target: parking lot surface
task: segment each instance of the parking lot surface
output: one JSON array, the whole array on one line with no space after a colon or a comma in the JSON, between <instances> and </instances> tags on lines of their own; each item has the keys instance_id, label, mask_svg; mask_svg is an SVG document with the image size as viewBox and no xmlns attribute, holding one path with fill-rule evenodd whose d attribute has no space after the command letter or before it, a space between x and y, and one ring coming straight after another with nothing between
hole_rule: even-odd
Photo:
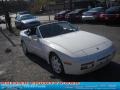
<instances>
[{"instance_id":1,"label":"parking lot surface","mask_svg":"<svg viewBox=\"0 0 120 90\"><path fill-rule=\"evenodd\" d=\"M61 77L56 75L52 73L50 66L43 60L39 57L35 55L31 54L27 56L24 55L20 44L20 37L7 33L9 32L5 30L4 31L11 39L16 45L16 47L13 47L10 42L6 39L2 33L0 31L0 81L120 81L120 25L108 25L91 23L85 24L86 23L82 24L80 23L78 24L73 24L77 26L78 26L80 30L86 31L100 35L104 36L108 38L113 41L114 45L115 46L117 51L116 54L115 58L113 59L109 65L101 69L94 72L83 75L66 75ZM0 25L4 29L5 27L4 25Z\"/></svg>"}]
</instances>

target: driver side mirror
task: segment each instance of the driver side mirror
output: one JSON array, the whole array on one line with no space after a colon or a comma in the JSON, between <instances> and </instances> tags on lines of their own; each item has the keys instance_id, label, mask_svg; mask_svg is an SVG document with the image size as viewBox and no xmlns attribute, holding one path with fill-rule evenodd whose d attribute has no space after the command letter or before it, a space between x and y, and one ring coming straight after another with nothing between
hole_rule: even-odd
<instances>
[{"instance_id":1,"label":"driver side mirror","mask_svg":"<svg viewBox=\"0 0 120 90\"><path fill-rule=\"evenodd\" d=\"M36 34L31 33L28 29L27 34L29 36L31 36L35 38L41 38L41 36Z\"/></svg>"},{"instance_id":2,"label":"driver side mirror","mask_svg":"<svg viewBox=\"0 0 120 90\"><path fill-rule=\"evenodd\" d=\"M26 33L29 37L30 35L30 31L28 30L27 29Z\"/></svg>"}]
</instances>

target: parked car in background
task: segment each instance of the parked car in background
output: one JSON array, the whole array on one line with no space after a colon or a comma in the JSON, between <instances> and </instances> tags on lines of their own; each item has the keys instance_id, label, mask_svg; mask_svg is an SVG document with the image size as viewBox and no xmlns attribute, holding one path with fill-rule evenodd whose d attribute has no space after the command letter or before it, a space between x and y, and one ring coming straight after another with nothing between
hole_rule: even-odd
<instances>
[{"instance_id":1,"label":"parked car in background","mask_svg":"<svg viewBox=\"0 0 120 90\"><path fill-rule=\"evenodd\" d=\"M100 16L101 21L104 21L108 23L111 22L115 22L113 23L118 22L120 23L120 6L114 6L112 7L111 7L104 12L106 13L102 13Z\"/></svg>"},{"instance_id":2,"label":"parked car in background","mask_svg":"<svg viewBox=\"0 0 120 90\"><path fill-rule=\"evenodd\" d=\"M41 24L39 20L38 21L36 17L31 15L32 14L25 14L23 15L18 15L15 19L15 24L16 28L20 29L24 29L32 27L37 26Z\"/></svg>"},{"instance_id":3,"label":"parked car in background","mask_svg":"<svg viewBox=\"0 0 120 90\"><path fill-rule=\"evenodd\" d=\"M65 15L71 11L69 10L66 10L62 11L58 12L60 13L55 14L54 20L55 18L55 20L64 21L65 19Z\"/></svg>"},{"instance_id":4,"label":"parked car in background","mask_svg":"<svg viewBox=\"0 0 120 90\"><path fill-rule=\"evenodd\" d=\"M75 22L74 21L77 22L81 21L82 19L82 13L88 9L77 9L73 11L67 14L66 13L65 19L68 21L73 22L71 21Z\"/></svg>"},{"instance_id":5,"label":"parked car in background","mask_svg":"<svg viewBox=\"0 0 120 90\"><path fill-rule=\"evenodd\" d=\"M41 25L37 27L29 29L24 30L20 32L21 40L21 44L23 48L23 50L25 54L29 53L33 53L41 57L48 62L51 66L53 70L56 74L60 74L60 75L64 73L67 74L83 74L91 72L101 68L105 66L110 63L111 59L113 58L115 53L115 49L112 42L108 39L104 37L94 34L84 31L80 30L71 24L65 21L60 21L62 22L57 22Z\"/></svg>"},{"instance_id":6,"label":"parked car in background","mask_svg":"<svg viewBox=\"0 0 120 90\"><path fill-rule=\"evenodd\" d=\"M105 12L105 8L103 7L96 7L94 8L93 8L83 13L82 18L83 21L99 21L101 13L104 13Z\"/></svg>"}]
</instances>

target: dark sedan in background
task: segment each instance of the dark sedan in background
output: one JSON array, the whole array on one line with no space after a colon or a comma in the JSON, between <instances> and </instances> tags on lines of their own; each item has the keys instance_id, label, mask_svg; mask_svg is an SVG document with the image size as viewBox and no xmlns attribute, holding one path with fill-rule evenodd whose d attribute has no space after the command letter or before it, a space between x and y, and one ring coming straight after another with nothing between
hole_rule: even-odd
<instances>
[{"instance_id":1,"label":"dark sedan in background","mask_svg":"<svg viewBox=\"0 0 120 90\"><path fill-rule=\"evenodd\" d=\"M105 11L106 12L100 15L101 21L104 21L108 23L111 22L115 22L113 23L118 22L120 23L120 6L115 6L111 7Z\"/></svg>"},{"instance_id":2,"label":"dark sedan in background","mask_svg":"<svg viewBox=\"0 0 120 90\"><path fill-rule=\"evenodd\" d=\"M56 20L63 21L65 20L65 15L71 11L69 10L63 10L65 11L60 11L60 12L56 14L54 19Z\"/></svg>"},{"instance_id":3,"label":"dark sedan in background","mask_svg":"<svg viewBox=\"0 0 120 90\"><path fill-rule=\"evenodd\" d=\"M83 21L99 21L101 13L104 13L105 12L105 8L103 7L96 7L94 8L93 8L83 13L82 18Z\"/></svg>"},{"instance_id":4,"label":"dark sedan in background","mask_svg":"<svg viewBox=\"0 0 120 90\"><path fill-rule=\"evenodd\" d=\"M74 22L74 21L77 22L81 21L82 17L82 13L88 9L77 9L73 11L67 14L66 14L65 18L67 21Z\"/></svg>"},{"instance_id":5,"label":"dark sedan in background","mask_svg":"<svg viewBox=\"0 0 120 90\"><path fill-rule=\"evenodd\" d=\"M32 14L24 14L22 15L18 15L15 19L15 25L17 29L21 29L20 30L29 28L40 25L41 24L39 20L38 21L36 17L31 15Z\"/></svg>"}]
</instances>

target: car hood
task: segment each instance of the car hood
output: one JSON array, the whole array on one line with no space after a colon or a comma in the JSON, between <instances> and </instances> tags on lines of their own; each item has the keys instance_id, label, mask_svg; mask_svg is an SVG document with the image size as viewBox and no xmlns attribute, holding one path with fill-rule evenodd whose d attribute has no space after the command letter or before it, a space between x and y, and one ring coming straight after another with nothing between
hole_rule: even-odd
<instances>
[{"instance_id":1,"label":"car hood","mask_svg":"<svg viewBox=\"0 0 120 90\"><path fill-rule=\"evenodd\" d=\"M34 19L23 20L20 22L26 23L24 24L32 22L37 22L38 21L35 17Z\"/></svg>"},{"instance_id":2,"label":"car hood","mask_svg":"<svg viewBox=\"0 0 120 90\"><path fill-rule=\"evenodd\" d=\"M83 31L76 31L76 32L65 34L54 37L44 39L46 40L63 48L72 53L76 53L82 50L86 52L87 50L87 52L90 51L89 48L93 48L94 46L96 49L98 45L99 47L97 48L102 48L101 51L103 48L100 46L104 45L103 47L107 45L107 47L110 46L104 43L107 42L112 43L112 42L104 37L98 35Z\"/></svg>"}]
</instances>

